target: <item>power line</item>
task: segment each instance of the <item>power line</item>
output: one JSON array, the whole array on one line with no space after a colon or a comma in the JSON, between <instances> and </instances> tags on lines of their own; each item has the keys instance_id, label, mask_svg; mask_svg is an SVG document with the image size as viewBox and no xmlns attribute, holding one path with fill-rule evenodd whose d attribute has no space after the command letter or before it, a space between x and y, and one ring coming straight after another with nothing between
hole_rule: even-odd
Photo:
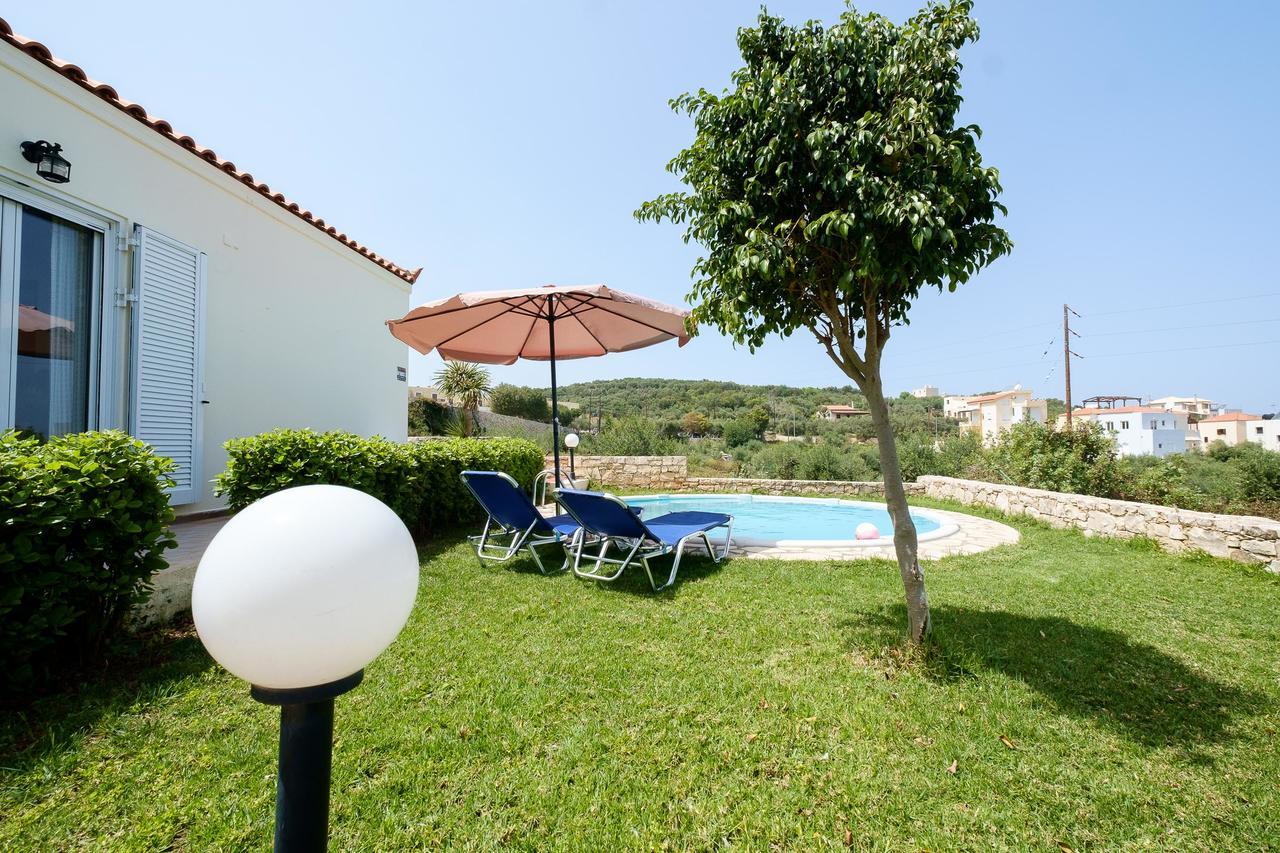
<instances>
[{"instance_id":1,"label":"power line","mask_svg":"<svg viewBox=\"0 0 1280 853\"><path fill-rule=\"evenodd\" d=\"M1280 291L1268 292L1243 296L1199 300L1190 302L1155 305L1150 305L1136 308L1122 309L1100 312L1086 312L1085 317L1097 317L1138 312L1150 312L1150 311L1219 303L1280 296Z\"/></svg>"},{"instance_id":2,"label":"power line","mask_svg":"<svg viewBox=\"0 0 1280 853\"><path fill-rule=\"evenodd\" d=\"M1280 317L1276 318L1236 321L1221 323L1205 323L1183 326L1127 330L1111 332L1087 333L1083 336L1090 338L1097 337L1152 333L1156 332L1192 330L1274 322L1280 322Z\"/></svg>"}]
</instances>

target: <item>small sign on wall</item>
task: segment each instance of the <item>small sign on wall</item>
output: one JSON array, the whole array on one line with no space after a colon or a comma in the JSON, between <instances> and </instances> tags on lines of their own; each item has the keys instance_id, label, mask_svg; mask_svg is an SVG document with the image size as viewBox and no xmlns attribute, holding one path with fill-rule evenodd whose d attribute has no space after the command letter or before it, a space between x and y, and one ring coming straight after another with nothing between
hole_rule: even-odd
<instances>
[{"instance_id":1,"label":"small sign on wall","mask_svg":"<svg viewBox=\"0 0 1280 853\"><path fill-rule=\"evenodd\" d=\"M404 367L396 367L396 380L403 382L407 382L407 369Z\"/></svg>"}]
</instances>

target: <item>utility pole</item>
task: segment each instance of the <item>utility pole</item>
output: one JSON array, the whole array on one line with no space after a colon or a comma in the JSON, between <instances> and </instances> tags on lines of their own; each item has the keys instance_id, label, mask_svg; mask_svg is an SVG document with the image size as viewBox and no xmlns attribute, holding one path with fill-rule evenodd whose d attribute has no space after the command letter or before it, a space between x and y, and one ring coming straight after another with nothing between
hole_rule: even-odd
<instances>
[{"instance_id":1,"label":"utility pole","mask_svg":"<svg viewBox=\"0 0 1280 853\"><path fill-rule=\"evenodd\" d=\"M1063 334L1065 390L1066 424L1068 429L1072 429L1073 419L1072 414L1073 410L1071 388L1071 356L1075 355L1070 348L1070 335L1080 336L1071 330L1069 324L1069 314L1075 314L1078 318L1080 315L1063 303Z\"/></svg>"}]
</instances>

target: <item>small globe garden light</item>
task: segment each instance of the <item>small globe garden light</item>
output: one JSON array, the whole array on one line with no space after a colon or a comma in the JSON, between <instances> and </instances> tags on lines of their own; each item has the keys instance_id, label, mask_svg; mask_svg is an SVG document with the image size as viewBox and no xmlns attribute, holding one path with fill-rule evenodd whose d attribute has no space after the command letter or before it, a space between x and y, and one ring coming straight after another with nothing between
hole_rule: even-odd
<instances>
[{"instance_id":1,"label":"small globe garden light","mask_svg":"<svg viewBox=\"0 0 1280 853\"><path fill-rule=\"evenodd\" d=\"M311 485L276 492L239 511L216 535L201 560L194 580L192 610L197 633L212 657L232 673L250 682L253 699L281 707L275 838L276 851L324 850L326 844L333 727L334 697L355 687L363 678L363 669L395 639L407 620L415 600L419 572L416 548L406 527L389 507L363 492L339 486Z\"/></svg>"},{"instance_id":2,"label":"small globe garden light","mask_svg":"<svg viewBox=\"0 0 1280 853\"><path fill-rule=\"evenodd\" d=\"M41 178L54 183L66 183L70 180L71 163L61 155L61 145L43 140L22 142L21 147L24 159L35 164L37 173Z\"/></svg>"},{"instance_id":3,"label":"small globe garden light","mask_svg":"<svg viewBox=\"0 0 1280 853\"><path fill-rule=\"evenodd\" d=\"M570 479L576 481L576 474L574 464L575 449L579 444L580 438L577 432L570 432L565 435L564 443L569 451L570 459Z\"/></svg>"}]
</instances>

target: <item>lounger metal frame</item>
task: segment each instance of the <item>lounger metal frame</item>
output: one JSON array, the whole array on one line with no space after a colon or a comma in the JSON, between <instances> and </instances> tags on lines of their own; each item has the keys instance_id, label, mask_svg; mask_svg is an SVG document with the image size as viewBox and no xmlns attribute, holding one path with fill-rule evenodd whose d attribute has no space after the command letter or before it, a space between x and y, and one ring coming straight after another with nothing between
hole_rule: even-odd
<instances>
[{"instance_id":1,"label":"lounger metal frame","mask_svg":"<svg viewBox=\"0 0 1280 853\"><path fill-rule=\"evenodd\" d=\"M686 544L693 540L701 539L714 563L718 563L728 556L731 540L733 517L729 514L727 523L722 525L726 530L726 538L721 554L717 555L706 531L698 531L684 536L671 546L645 537L637 538L610 536L591 530L591 536L600 540L600 550L593 556L588 554L587 559L595 564L592 569L581 569L581 562L587 543L584 535L588 528L566 503L565 509L578 520L581 528L573 549L573 572L577 577L606 582L615 581L636 560L640 561L653 591L658 593L674 584ZM667 581L660 585L655 582L650 560L675 553L675 557ZM607 556L608 550L615 542L628 552L622 559ZM609 500L630 511L630 507L615 495L603 494L602 499ZM605 565L618 567L611 574L602 570Z\"/></svg>"},{"instance_id":2,"label":"lounger metal frame","mask_svg":"<svg viewBox=\"0 0 1280 853\"><path fill-rule=\"evenodd\" d=\"M560 572L570 568L570 557L576 544L581 538L581 528L567 540L559 533L554 531L550 534L535 535L534 530L538 523L535 519L527 528L512 527L496 520L466 477L462 476L461 480L487 514L482 534L467 536L468 540L476 545L476 555L481 562L505 563L527 548L542 575L550 574L536 548L550 544L560 544L565 550L565 559L561 566L553 571ZM506 481L519 492L519 485L512 477L504 472L493 472ZM490 540L499 540L505 537L511 537L506 544Z\"/></svg>"}]
</instances>

